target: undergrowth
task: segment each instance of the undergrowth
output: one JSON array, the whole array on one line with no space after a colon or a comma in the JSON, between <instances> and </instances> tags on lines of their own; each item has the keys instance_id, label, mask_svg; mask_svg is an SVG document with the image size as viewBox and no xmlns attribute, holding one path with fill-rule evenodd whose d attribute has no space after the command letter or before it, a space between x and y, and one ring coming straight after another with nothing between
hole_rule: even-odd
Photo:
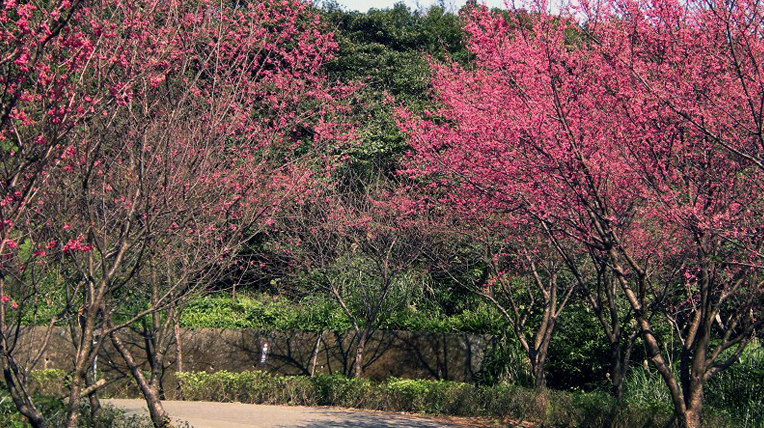
<instances>
[{"instance_id":1,"label":"undergrowth","mask_svg":"<svg viewBox=\"0 0 764 428\"><path fill-rule=\"evenodd\" d=\"M348 407L396 412L410 412L441 415L490 417L531 421L552 427L599 428L665 428L671 419L671 403L630 401L617 404L608 394L600 392L573 392L549 390L539 393L527 388L504 384L485 386L449 381L417 380L391 378L383 383L334 375L320 375L312 378L303 376L280 376L258 371L236 373L221 371L215 373L197 372L177 373L184 400L194 400L289 405ZM730 428L739 426L726 415L710 412L705 416L709 427Z\"/></svg>"}]
</instances>

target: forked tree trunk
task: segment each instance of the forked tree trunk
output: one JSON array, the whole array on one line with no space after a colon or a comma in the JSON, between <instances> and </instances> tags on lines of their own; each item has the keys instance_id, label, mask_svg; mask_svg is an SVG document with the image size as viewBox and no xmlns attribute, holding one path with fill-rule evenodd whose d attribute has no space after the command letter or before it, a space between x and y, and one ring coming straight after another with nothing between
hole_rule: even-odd
<instances>
[{"instance_id":1,"label":"forked tree trunk","mask_svg":"<svg viewBox=\"0 0 764 428\"><path fill-rule=\"evenodd\" d=\"M532 367L532 371L534 379L534 389L538 390L542 390L546 389L545 365L543 362Z\"/></svg>"},{"instance_id":2,"label":"forked tree trunk","mask_svg":"<svg viewBox=\"0 0 764 428\"><path fill-rule=\"evenodd\" d=\"M626 338L627 342L622 345L621 342L623 339L619 333L610 344L610 360L611 364L609 373L613 396L618 403L623 399L624 385L630 362L631 352L634 342L639 335L637 330L630 337Z\"/></svg>"},{"instance_id":3,"label":"forked tree trunk","mask_svg":"<svg viewBox=\"0 0 764 428\"><path fill-rule=\"evenodd\" d=\"M122 341L117 333L113 332L110 336L115 347L125 362L137 382L146 402L152 422L156 428L168 428L171 426L169 417L162 405L158 388L156 384L150 384L146 379L138 364L132 354Z\"/></svg>"},{"instance_id":4,"label":"forked tree trunk","mask_svg":"<svg viewBox=\"0 0 764 428\"><path fill-rule=\"evenodd\" d=\"M548 352L556 324L555 305L548 306L545 309L541 325L537 331L533 343L526 343L523 345L529 358L534 379L534 387L538 393L542 393L546 390L547 384L545 367L547 362ZM553 289L552 297L556 294ZM551 302L556 303L556 299Z\"/></svg>"}]
</instances>

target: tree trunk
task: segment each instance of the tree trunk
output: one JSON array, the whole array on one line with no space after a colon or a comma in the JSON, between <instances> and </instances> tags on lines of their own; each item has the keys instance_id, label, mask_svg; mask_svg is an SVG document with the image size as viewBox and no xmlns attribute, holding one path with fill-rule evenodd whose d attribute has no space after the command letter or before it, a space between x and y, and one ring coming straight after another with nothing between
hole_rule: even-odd
<instances>
[{"instance_id":1,"label":"tree trunk","mask_svg":"<svg viewBox=\"0 0 764 428\"><path fill-rule=\"evenodd\" d=\"M90 406L91 419L95 420L101 412L102 408L98 396L97 389L93 389L93 391L88 394L88 398L91 408ZM85 383L87 388L92 388L96 384L95 371L94 370L86 372Z\"/></svg>"},{"instance_id":2,"label":"tree trunk","mask_svg":"<svg viewBox=\"0 0 764 428\"><path fill-rule=\"evenodd\" d=\"M623 355L620 344L616 341L610 343L610 357L611 361L610 380L611 382L613 395L616 400L620 402L623 397L623 389L626 371L628 366L628 361L624 361Z\"/></svg>"},{"instance_id":3,"label":"tree trunk","mask_svg":"<svg viewBox=\"0 0 764 428\"><path fill-rule=\"evenodd\" d=\"M534 389L538 391L543 391L546 387L545 364L546 360L545 356L538 351L534 350L531 357L531 367L534 380Z\"/></svg>"},{"instance_id":4,"label":"tree trunk","mask_svg":"<svg viewBox=\"0 0 764 428\"><path fill-rule=\"evenodd\" d=\"M183 371L182 346L179 322L179 318L178 311L174 310L172 315L173 317L173 330L175 349L175 359L176 373L179 373ZM177 382L176 391L176 399L182 400L182 391L181 387L180 382Z\"/></svg>"},{"instance_id":5,"label":"tree trunk","mask_svg":"<svg viewBox=\"0 0 764 428\"><path fill-rule=\"evenodd\" d=\"M323 330L319 335L316 341L315 347L313 352L311 365L310 376L313 377L315 376L315 372L317 364L317 359L319 352L320 346L323 336Z\"/></svg>"},{"instance_id":6,"label":"tree trunk","mask_svg":"<svg viewBox=\"0 0 764 428\"><path fill-rule=\"evenodd\" d=\"M545 369L549 348L556 323L556 318L552 315L555 309L555 304L547 306L542 324L536 334L536 338L533 345L529 350L528 355L531 362L532 370L534 378L534 388L538 391L542 391L546 389L546 380ZM550 293L554 296L555 293Z\"/></svg>"},{"instance_id":7,"label":"tree trunk","mask_svg":"<svg viewBox=\"0 0 764 428\"><path fill-rule=\"evenodd\" d=\"M680 428L701 428L701 415L700 408L693 408L687 410L681 415L679 416Z\"/></svg>"},{"instance_id":8,"label":"tree trunk","mask_svg":"<svg viewBox=\"0 0 764 428\"><path fill-rule=\"evenodd\" d=\"M80 370L75 370L75 372L72 376L72 380L70 388L70 394L68 402L68 408L66 428L77 428L79 419L80 397L82 378L81 374L76 373Z\"/></svg>"},{"instance_id":9,"label":"tree trunk","mask_svg":"<svg viewBox=\"0 0 764 428\"><path fill-rule=\"evenodd\" d=\"M170 428L170 419L163 407L160 398L156 385L150 385L133 356L114 331L111 335L112 342L117 350L120 354L137 382L146 402L152 422L156 428Z\"/></svg>"},{"instance_id":10,"label":"tree trunk","mask_svg":"<svg viewBox=\"0 0 764 428\"><path fill-rule=\"evenodd\" d=\"M701 413L704 395L704 380L696 375L689 383L688 388L683 390L685 404L686 406L679 418L681 428L701 428Z\"/></svg>"},{"instance_id":11,"label":"tree trunk","mask_svg":"<svg viewBox=\"0 0 764 428\"><path fill-rule=\"evenodd\" d=\"M177 372L183 372L182 344L180 330L179 321L176 315L173 321L173 330L175 346L175 354L176 359L175 363Z\"/></svg>"},{"instance_id":12,"label":"tree trunk","mask_svg":"<svg viewBox=\"0 0 764 428\"><path fill-rule=\"evenodd\" d=\"M75 361L74 369L71 376L71 382L66 423L66 428L77 428L79 419L79 413L81 405L82 392L86 374L90 368L91 360L91 355L94 345L93 341L94 333L95 316L94 314L96 305L92 305L91 309L87 316L80 314L77 321L79 322L81 334L76 342L77 351Z\"/></svg>"},{"instance_id":13,"label":"tree trunk","mask_svg":"<svg viewBox=\"0 0 764 428\"><path fill-rule=\"evenodd\" d=\"M355 362L354 373L354 378L361 378L363 371L363 354L367 338L367 333L364 331L359 334L359 339L358 344L356 350Z\"/></svg>"}]
</instances>

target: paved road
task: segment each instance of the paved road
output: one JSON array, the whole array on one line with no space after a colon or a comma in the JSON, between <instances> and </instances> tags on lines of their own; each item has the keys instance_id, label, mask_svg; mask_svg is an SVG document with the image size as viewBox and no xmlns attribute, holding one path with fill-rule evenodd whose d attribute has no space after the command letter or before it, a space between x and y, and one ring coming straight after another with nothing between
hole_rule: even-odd
<instances>
[{"instance_id":1,"label":"paved road","mask_svg":"<svg viewBox=\"0 0 764 428\"><path fill-rule=\"evenodd\" d=\"M293 406L276 406L233 403L223 403L180 401L163 401L165 409L174 420L187 421L195 428L458 428L462 428L466 425L458 425L417 417L410 417L387 413ZM143 400L113 399L105 402L126 410L127 414L148 414Z\"/></svg>"}]
</instances>

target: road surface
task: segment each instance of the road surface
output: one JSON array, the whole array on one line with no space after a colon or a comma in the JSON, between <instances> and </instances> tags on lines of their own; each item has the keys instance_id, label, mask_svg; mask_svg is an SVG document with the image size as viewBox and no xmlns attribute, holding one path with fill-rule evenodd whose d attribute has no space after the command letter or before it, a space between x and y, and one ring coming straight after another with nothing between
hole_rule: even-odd
<instances>
[{"instance_id":1,"label":"road surface","mask_svg":"<svg viewBox=\"0 0 764 428\"><path fill-rule=\"evenodd\" d=\"M460 428L479 425L454 424L421 417L401 415L381 412L360 411L337 409L294 406L278 406L231 403L198 402L190 401L163 401L164 408L175 421L187 421L193 428ZM142 415L147 414L145 403L141 400L123 399L104 400L104 402L126 410L127 415Z\"/></svg>"}]
</instances>

